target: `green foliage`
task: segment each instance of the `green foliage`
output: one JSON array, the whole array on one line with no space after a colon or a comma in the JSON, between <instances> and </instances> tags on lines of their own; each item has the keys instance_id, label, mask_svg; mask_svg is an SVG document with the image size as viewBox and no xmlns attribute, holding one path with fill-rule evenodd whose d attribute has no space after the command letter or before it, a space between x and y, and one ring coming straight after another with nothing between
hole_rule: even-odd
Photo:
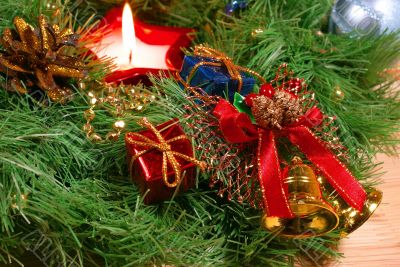
<instances>
[{"instance_id":1,"label":"green foliage","mask_svg":"<svg viewBox=\"0 0 400 267\"><path fill-rule=\"evenodd\" d=\"M74 101L66 105L51 104L47 106L40 105L30 97L12 94L0 89L0 237L0 261L16 261L26 249L35 249L38 255L48 256L47 263L54 265L61 263L65 266L74 263L78 265L135 266L168 264L175 266L284 266L292 264L298 256L311 252L334 257L338 256L333 247L339 234L306 240L289 240L277 237L259 227L260 212L248 206L218 198L215 191L208 187L208 176L201 176L197 188L159 205L145 206L137 189L128 178L123 140L110 144L91 144L80 129L84 123L82 113L88 106L82 92L77 92ZM224 1L215 0L201 1L183 0L177 1L132 1L141 8L140 14L153 23L192 27L198 30L197 43L206 43L231 55L237 63L255 70L270 79L274 76L276 67L286 61L296 75L306 79L325 113L337 117L338 135L349 150L351 167L360 179L375 178L373 156L378 152L395 152L394 147L399 142L393 135L399 130L400 108L398 97L378 74L393 61L400 46L398 39L393 35L376 38L367 37L358 39L328 34L316 34L320 29L324 29L332 1L249 0L249 8L236 17L228 17L223 13ZM34 23L39 13L54 14L53 5L64 13L74 13L77 26L84 23L95 12L100 15L122 1L77 1L7 0L0 7L0 28L10 27L14 16L19 15ZM190 105L183 92L173 79L155 80L151 89L157 96L157 101L141 113L130 114L126 119L130 131L140 130L136 122L143 115L156 124L174 117L184 118L187 112L182 106ZM95 127L105 134L115 118L106 112L97 112ZM345 99L339 102L332 95L337 86L344 92ZM252 35L254 29L260 29L258 34ZM20 196L27 196L27 202Z\"/></svg>"},{"instance_id":2,"label":"green foliage","mask_svg":"<svg viewBox=\"0 0 400 267\"><path fill-rule=\"evenodd\" d=\"M26 18L26 22L34 22L40 13L44 6L43 1L39 0L23 0L19 1L7 0L3 0L0 6L0 14L2 14L0 22L1 33L5 27L10 27L15 16L20 16ZM26 8L29 6L31 8Z\"/></svg>"}]
</instances>

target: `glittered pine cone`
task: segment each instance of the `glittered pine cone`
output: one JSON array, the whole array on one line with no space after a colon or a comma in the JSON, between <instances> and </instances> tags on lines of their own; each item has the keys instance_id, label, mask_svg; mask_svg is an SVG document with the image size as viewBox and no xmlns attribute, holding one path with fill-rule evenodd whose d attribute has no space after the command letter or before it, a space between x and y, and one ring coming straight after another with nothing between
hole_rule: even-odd
<instances>
[{"instance_id":1,"label":"glittered pine cone","mask_svg":"<svg viewBox=\"0 0 400 267\"><path fill-rule=\"evenodd\" d=\"M283 113L282 114L282 122L281 120L282 125L286 125L294 123L297 119L299 117L304 114L303 113L302 106L300 100L289 93L285 91L279 90L274 95L273 99L276 106L281 108Z\"/></svg>"},{"instance_id":2,"label":"glittered pine cone","mask_svg":"<svg viewBox=\"0 0 400 267\"><path fill-rule=\"evenodd\" d=\"M85 65L78 57L71 56L66 54L65 47L76 47L79 36L73 33L71 29L60 30L58 26L48 24L44 16L40 16L38 20L39 24L39 28L34 28L25 22L22 18L16 17L14 20L15 30L9 29L5 29L0 40L3 49L0 53L0 71L8 76L8 84L4 87L8 90L23 93L28 93L24 86L37 85L39 88L47 93L51 100L56 101L63 101L67 95L71 93L70 89L65 89L58 83L63 82L70 78L84 78L87 73Z\"/></svg>"},{"instance_id":3,"label":"glittered pine cone","mask_svg":"<svg viewBox=\"0 0 400 267\"><path fill-rule=\"evenodd\" d=\"M293 97L290 93L282 90L277 90L272 99L266 96L262 95L257 96L252 99L252 113L257 123L260 127L267 128L276 128L280 129L284 126L295 122L299 116L303 115L303 112L301 102L298 98Z\"/></svg>"},{"instance_id":4,"label":"glittered pine cone","mask_svg":"<svg viewBox=\"0 0 400 267\"><path fill-rule=\"evenodd\" d=\"M257 123L260 127L267 128L281 128L283 117L283 109L275 104L273 100L265 96L261 95L253 99L252 113Z\"/></svg>"}]
</instances>

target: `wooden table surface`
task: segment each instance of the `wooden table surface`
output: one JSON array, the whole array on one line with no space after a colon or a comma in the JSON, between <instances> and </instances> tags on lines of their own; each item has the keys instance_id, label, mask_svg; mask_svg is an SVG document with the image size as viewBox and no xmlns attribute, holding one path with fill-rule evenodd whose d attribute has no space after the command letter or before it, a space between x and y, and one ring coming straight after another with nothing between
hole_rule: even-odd
<instances>
[{"instance_id":1,"label":"wooden table surface","mask_svg":"<svg viewBox=\"0 0 400 267\"><path fill-rule=\"evenodd\" d=\"M381 204L374 214L367 222L341 242L340 249L345 257L337 266L383 267L392 266L400 266L400 173L400 159L379 155L377 160L385 163L382 167L386 173L382 178L382 184L377 187L383 191L383 199Z\"/></svg>"}]
</instances>

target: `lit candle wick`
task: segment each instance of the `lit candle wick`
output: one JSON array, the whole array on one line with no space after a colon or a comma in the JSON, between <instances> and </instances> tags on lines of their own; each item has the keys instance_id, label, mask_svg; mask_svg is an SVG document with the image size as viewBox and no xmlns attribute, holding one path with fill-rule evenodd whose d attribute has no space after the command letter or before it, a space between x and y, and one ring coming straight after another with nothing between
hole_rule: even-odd
<instances>
[{"instance_id":1,"label":"lit candle wick","mask_svg":"<svg viewBox=\"0 0 400 267\"><path fill-rule=\"evenodd\" d=\"M123 45L127 54L129 62L129 65L131 65L133 60L133 53L137 54L136 51L136 41L133 15L132 11L128 3L126 3L123 10L122 23L122 35Z\"/></svg>"}]
</instances>

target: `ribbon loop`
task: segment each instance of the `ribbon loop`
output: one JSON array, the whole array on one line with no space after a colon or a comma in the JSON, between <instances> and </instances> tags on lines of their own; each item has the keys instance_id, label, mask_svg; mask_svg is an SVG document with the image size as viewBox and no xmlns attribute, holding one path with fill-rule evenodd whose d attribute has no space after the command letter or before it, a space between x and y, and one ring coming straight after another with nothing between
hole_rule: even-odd
<instances>
[{"instance_id":1,"label":"ribbon loop","mask_svg":"<svg viewBox=\"0 0 400 267\"><path fill-rule=\"evenodd\" d=\"M181 135L167 140L163 137L160 131L151 123L144 117L138 124L150 130L157 137L157 141L151 139L141 134L137 133L132 133L132 135L142 140L141 141L135 140L128 136L126 139L129 144L131 144L146 148L146 149L133 156L130 163L130 171L132 174L133 163L140 157L154 149L156 149L162 153L162 173L164 184L169 187L176 187L180 183L182 170L177 158L178 157L182 158L187 161L192 163L197 166L203 170L207 167L206 163L197 159L172 150L170 143L175 142L179 140L187 139L186 135ZM168 164L171 165L174 172L174 179L171 183L168 178Z\"/></svg>"},{"instance_id":2,"label":"ribbon loop","mask_svg":"<svg viewBox=\"0 0 400 267\"><path fill-rule=\"evenodd\" d=\"M324 116L320 109L318 107L314 106L308 110L305 115L304 115L300 117L298 122L297 122L290 126L294 126L296 125L301 126L299 125L305 126L309 128L313 128L320 125L322 122L324 118Z\"/></svg>"},{"instance_id":3,"label":"ribbon loop","mask_svg":"<svg viewBox=\"0 0 400 267\"><path fill-rule=\"evenodd\" d=\"M252 123L250 119L246 114L237 112L237 111L227 100L221 99L215 108L213 114L219 119L220 125L221 130L226 140L231 143L238 143L249 142L258 139L258 131L256 127Z\"/></svg>"}]
</instances>

